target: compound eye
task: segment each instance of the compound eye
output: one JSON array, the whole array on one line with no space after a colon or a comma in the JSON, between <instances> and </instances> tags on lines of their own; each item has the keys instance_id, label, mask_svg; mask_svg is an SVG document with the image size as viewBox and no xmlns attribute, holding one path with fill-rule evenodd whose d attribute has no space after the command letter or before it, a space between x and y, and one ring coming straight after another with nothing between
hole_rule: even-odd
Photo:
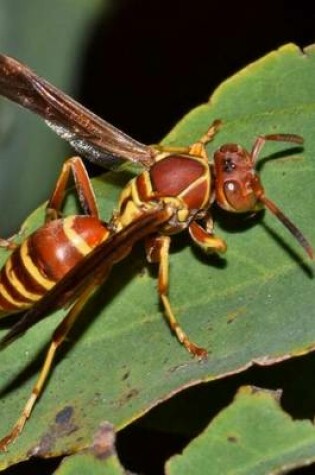
<instances>
[{"instance_id":1,"label":"compound eye","mask_svg":"<svg viewBox=\"0 0 315 475\"><path fill-rule=\"evenodd\" d=\"M239 207L240 199L242 198L241 195L241 188L238 182L231 180L224 183L224 191L226 199L233 209L237 210Z\"/></svg>"},{"instance_id":2,"label":"compound eye","mask_svg":"<svg viewBox=\"0 0 315 475\"><path fill-rule=\"evenodd\" d=\"M229 180L224 183L224 189L225 197L231 208L236 212L245 212L249 211L254 210L257 202L257 198L253 192L248 190L244 185L238 182L233 180Z\"/></svg>"}]
</instances>

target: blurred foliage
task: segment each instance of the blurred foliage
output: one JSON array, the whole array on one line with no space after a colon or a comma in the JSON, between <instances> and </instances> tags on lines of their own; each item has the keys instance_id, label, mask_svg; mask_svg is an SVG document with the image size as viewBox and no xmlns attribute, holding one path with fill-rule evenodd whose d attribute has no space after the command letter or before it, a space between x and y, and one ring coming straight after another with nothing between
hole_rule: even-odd
<instances>
[{"instance_id":1,"label":"blurred foliage","mask_svg":"<svg viewBox=\"0 0 315 475\"><path fill-rule=\"evenodd\" d=\"M81 67L81 57L85 42L96 16L107 4L101 0L56 0L52 2L39 0L2 0L0 6L0 49L2 53L15 57L32 68L39 74L66 91L72 91ZM0 235L6 236L15 232L26 215L47 197L62 162L69 151L63 142L47 129L41 120L30 113L0 99L0 196L1 210L6 204L6 212L1 212Z\"/></svg>"}]
</instances>

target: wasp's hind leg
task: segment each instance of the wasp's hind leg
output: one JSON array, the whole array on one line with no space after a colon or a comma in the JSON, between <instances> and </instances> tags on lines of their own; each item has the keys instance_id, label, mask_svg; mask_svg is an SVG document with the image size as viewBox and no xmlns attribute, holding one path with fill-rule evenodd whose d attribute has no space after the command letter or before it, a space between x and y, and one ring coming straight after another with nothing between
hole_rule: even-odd
<instances>
[{"instance_id":1,"label":"wasp's hind leg","mask_svg":"<svg viewBox=\"0 0 315 475\"><path fill-rule=\"evenodd\" d=\"M53 220L58 218L70 177L70 174L72 174L80 203L83 209L84 213L99 218L99 214L96 202L94 191L89 177L84 164L80 157L76 156L69 159L64 163L60 174L57 180L55 187L46 207L46 222Z\"/></svg>"}]
</instances>

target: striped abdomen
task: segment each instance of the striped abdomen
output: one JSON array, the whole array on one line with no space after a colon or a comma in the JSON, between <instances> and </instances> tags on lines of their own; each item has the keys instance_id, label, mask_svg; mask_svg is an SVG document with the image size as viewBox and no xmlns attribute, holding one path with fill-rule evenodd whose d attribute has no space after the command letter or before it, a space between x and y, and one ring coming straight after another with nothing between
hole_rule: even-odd
<instances>
[{"instance_id":1,"label":"striped abdomen","mask_svg":"<svg viewBox=\"0 0 315 475\"><path fill-rule=\"evenodd\" d=\"M0 313L5 314L21 311L28 308L49 290L72 268L89 252L109 236L109 231L104 223L92 216L71 216L64 219L59 219L46 224L31 235L13 252L0 272Z\"/></svg>"}]
</instances>

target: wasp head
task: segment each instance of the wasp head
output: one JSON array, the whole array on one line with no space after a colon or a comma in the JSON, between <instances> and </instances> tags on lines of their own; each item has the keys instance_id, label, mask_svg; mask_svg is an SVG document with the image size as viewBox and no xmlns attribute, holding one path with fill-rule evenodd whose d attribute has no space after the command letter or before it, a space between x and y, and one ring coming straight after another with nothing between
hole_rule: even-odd
<instances>
[{"instance_id":1,"label":"wasp head","mask_svg":"<svg viewBox=\"0 0 315 475\"><path fill-rule=\"evenodd\" d=\"M265 195L264 189L255 170L255 164L260 150L266 140L286 141L300 144L304 141L301 137L290 134L277 134L273 135L262 136L257 139L251 152L251 154L238 144L227 144L222 146L215 152L214 159L215 183L215 199L219 206L225 210L238 213L254 211L255 212L265 207L276 216L298 241L312 259L314 258L314 250L302 233L282 211L268 198Z\"/></svg>"},{"instance_id":2,"label":"wasp head","mask_svg":"<svg viewBox=\"0 0 315 475\"><path fill-rule=\"evenodd\" d=\"M262 208L261 202L259 201L259 197L264 191L259 178L255 172L251 155L242 147L236 144L226 144L216 151L214 156L215 178L215 188L216 200L219 206L226 210L238 213L240 212L257 211Z\"/></svg>"}]
</instances>

